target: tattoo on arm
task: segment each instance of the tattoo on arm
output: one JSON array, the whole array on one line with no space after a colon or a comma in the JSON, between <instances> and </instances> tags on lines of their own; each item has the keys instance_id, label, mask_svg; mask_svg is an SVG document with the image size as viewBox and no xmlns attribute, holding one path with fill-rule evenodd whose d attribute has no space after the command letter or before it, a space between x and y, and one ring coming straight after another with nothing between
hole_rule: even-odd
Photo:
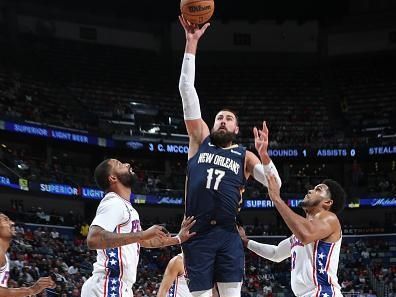
<instances>
[{"instance_id":1,"label":"tattoo on arm","mask_svg":"<svg viewBox=\"0 0 396 297\"><path fill-rule=\"evenodd\" d=\"M169 246L178 244L178 240L173 237L169 237L167 238L162 240L159 238L153 238L149 240L146 240L142 242L142 246L146 248L156 248Z\"/></svg>"},{"instance_id":2,"label":"tattoo on arm","mask_svg":"<svg viewBox=\"0 0 396 297\"><path fill-rule=\"evenodd\" d=\"M154 238L149 240L144 241L144 242L143 246L147 248L156 248L166 246L164 241L162 241L158 238Z\"/></svg>"},{"instance_id":3,"label":"tattoo on arm","mask_svg":"<svg viewBox=\"0 0 396 297\"><path fill-rule=\"evenodd\" d=\"M87 244L90 249L95 249L112 248L127 245L132 243L139 242L140 238L140 232L134 233L115 233L107 231L102 228L98 226L92 226L89 231L87 239Z\"/></svg>"},{"instance_id":4,"label":"tattoo on arm","mask_svg":"<svg viewBox=\"0 0 396 297\"><path fill-rule=\"evenodd\" d=\"M116 247L126 245L130 243L127 239L131 239L126 236L127 235L129 234L123 234L111 233L106 231L102 231L101 233L100 231L100 244L105 246L108 247Z\"/></svg>"}]
</instances>

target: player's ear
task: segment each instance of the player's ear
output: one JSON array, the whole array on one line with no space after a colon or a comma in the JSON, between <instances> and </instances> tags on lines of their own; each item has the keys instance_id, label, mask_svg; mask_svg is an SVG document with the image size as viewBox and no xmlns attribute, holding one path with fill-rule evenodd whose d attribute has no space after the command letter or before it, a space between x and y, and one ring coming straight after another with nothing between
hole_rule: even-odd
<instances>
[{"instance_id":1,"label":"player's ear","mask_svg":"<svg viewBox=\"0 0 396 297\"><path fill-rule=\"evenodd\" d=\"M239 132L239 126L236 126L235 133L236 134L240 133Z\"/></svg>"},{"instance_id":2,"label":"player's ear","mask_svg":"<svg viewBox=\"0 0 396 297\"><path fill-rule=\"evenodd\" d=\"M333 205L333 200L331 199L326 199L324 202L324 203L327 207L329 211L330 210L332 205Z\"/></svg>"},{"instance_id":3,"label":"player's ear","mask_svg":"<svg viewBox=\"0 0 396 297\"><path fill-rule=\"evenodd\" d=\"M109 175L108 180L109 180L109 184L111 185L115 183L117 181L117 177L114 175Z\"/></svg>"}]
</instances>

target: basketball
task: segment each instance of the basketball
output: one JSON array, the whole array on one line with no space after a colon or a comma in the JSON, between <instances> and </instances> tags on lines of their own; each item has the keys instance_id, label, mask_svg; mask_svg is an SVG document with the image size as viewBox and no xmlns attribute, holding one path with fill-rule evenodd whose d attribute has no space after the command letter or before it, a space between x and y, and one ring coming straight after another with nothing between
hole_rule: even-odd
<instances>
[{"instance_id":1,"label":"basketball","mask_svg":"<svg viewBox=\"0 0 396 297\"><path fill-rule=\"evenodd\" d=\"M181 0L180 6L181 12L184 18L190 22L194 24L202 24L206 22L210 19L213 14L214 10L214 0Z\"/></svg>"}]
</instances>

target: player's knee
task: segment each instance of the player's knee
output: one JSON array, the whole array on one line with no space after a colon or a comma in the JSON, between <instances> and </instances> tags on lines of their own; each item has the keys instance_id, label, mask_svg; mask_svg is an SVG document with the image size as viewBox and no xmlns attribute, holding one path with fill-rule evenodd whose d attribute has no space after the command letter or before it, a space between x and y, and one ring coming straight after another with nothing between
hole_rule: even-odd
<instances>
[{"instance_id":1,"label":"player's knee","mask_svg":"<svg viewBox=\"0 0 396 297\"><path fill-rule=\"evenodd\" d=\"M212 297L212 289L208 289L210 290L197 291L191 292L192 296L195 297Z\"/></svg>"},{"instance_id":2,"label":"player's knee","mask_svg":"<svg viewBox=\"0 0 396 297\"><path fill-rule=\"evenodd\" d=\"M241 295L241 290L242 282L234 282L224 283L218 282L217 285L220 297L240 297Z\"/></svg>"}]
</instances>

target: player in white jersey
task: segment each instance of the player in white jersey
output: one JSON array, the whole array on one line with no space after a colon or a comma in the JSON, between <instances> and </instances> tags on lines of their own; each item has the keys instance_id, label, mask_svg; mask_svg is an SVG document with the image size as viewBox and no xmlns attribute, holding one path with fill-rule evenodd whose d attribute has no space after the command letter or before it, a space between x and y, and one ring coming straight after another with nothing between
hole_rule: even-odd
<instances>
[{"instance_id":1,"label":"player in white jersey","mask_svg":"<svg viewBox=\"0 0 396 297\"><path fill-rule=\"evenodd\" d=\"M263 257L272 261L279 262L291 256L291 286L295 296L308 297L319 297L342 296L337 276L340 249L342 239L341 226L336 214L344 208L346 197L345 192L339 184L333 180L327 179L308 192L300 205L304 210L306 214L305 218L292 211L280 197L280 190L274 177L269 175L269 195L278 211L292 232L292 236L280 242L277 246L259 243L248 239L242 227L239 228L240 234L245 245L250 250Z\"/></svg>"},{"instance_id":2,"label":"player in white jersey","mask_svg":"<svg viewBox=\"0 0 396 297\"><path fill-rule=\"evenodd\" d=\"M185 276L183 253L180 253L174 257L169 261L164 274L160 287L158 291L157 297L193 297L189 290ZM219 296L218 291L216 286L212 290L212 297Z\"/></svg>"},{"instance_id":3,"label":"player in white jersey","mask_svg":"<svg viewBox=\"0 0 396 297\"><path fill-rule=\"evenodd\" d=\"M53 280L49 277L43 277L39 279L36 283L29 287L21 288L7 288L7 286L9 275L9 260L6 254L13 236L15 233L14 222L7 217L4 213L0 213L0 297L23 297L37 294L47 288L53 288L56 286Z\"/></svg>"},{"instance_id":4,"label":"player in white jersey","mask_svg":"<svg viewBox=\"0 0 396 297\"><path fill-rule=\"evenodd\" d=\"M187 284L185 277L185 273L183 259L183 254L181 253L171 259L168 264L165 271L160 287L158 292L157 297L192 297Z\"/></svg>"},{"instance_id":5,"label":"player in white jersey","mask_svg":"<svg viewBox=\"0 0 396 297\"><path fill-rule=\"evenodd\" d=\"M106 192L98 207L95 217L90 227L87 239L88 248L97 250L97 260L94 264L93 275L84 283L81 293L81 297L120 297L133 296L132 287L135 281L139 256L140 246L151 248L160 247L178 244L187 240L195 234L188 231L194 224L193 218L188 218L183 221L181 230L177 236L171 238L162 226L155 225L142 232L138 213L132 206L130 202L131 188L136 177L130 164L121 162L115 159L107 159L99 164L95 170L95 179L98 186Z\"/></svg>"}]
</instances>

